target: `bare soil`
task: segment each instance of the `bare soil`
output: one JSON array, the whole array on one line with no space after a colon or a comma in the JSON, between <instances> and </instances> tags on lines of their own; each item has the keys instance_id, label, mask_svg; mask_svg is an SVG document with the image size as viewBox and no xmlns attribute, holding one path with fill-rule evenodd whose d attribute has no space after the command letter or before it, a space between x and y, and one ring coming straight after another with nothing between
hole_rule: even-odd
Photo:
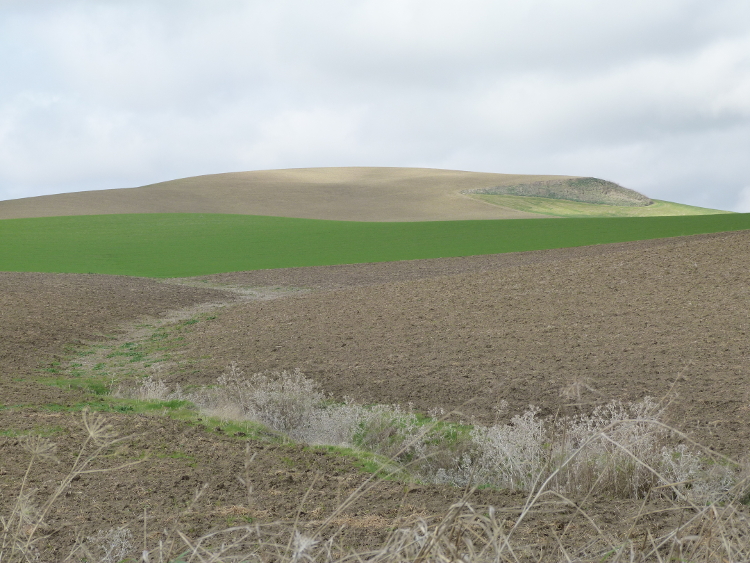
<instances>
[{"instance_id":1,"label":"bare soil","mask_svg":"<svg viewBox=\"0 0 750 563\"><path fill-rule=\"evenodd\" d=\"M335 397L350 396L365 402L413 404L420 410L443 406L480 421L506 420L535 403L546 414L583 412L612 399L672 396L671 419L701 442L734 457L745 456L750 435L749 329L750 321L750 231L574 249L453 259L241 273L167 282L110 276L1 273L0 284L0 514L7 514L29 460L19 435L42 432L58 443L60 464L40 464L31 477L41 499L62 478L83 436L80 414L47 406L110 400L39 383L51 362L64 360L71 347L117 335L137 323L173 317L175 311L210 303L225 303L214 318L192 325L181 344L187 369L162 374L169 383L212 384L232 360L248 372L299 367ZM57 560L74 538L125 524L139 537L145 508L148 541L154 544L181 513L181 529L192 536L234 523L283 521L319 524L339 501L368 478L351 458L315 449L254 440L163 417L107 413L107 420L123 435L135 435L100 463L110 466L147 457L144 463L115 472L85 476L70 485L48 520L47 560ZM454 488L378 481L376 486L333 522L351 545L376 546L394 525L421 516L438 518L463 492ZM600 526L616 536L629 516L641 509L641 504L589 498L586 508ZM576 511L556 505L529 522L528 536L552 538ZM520 506L525 498L521 493L481 491L470 501L509 509ZM677 513L656 513L646 527L653 533L672 524ZM252 495L236 479L245 472L246 445L250 444ZM573 542L585 542L592 532L583 526L568 533ZM202 498L190 507L193 494L207 482ZM506 413L495 412L502 399L510 404Z\"/></svg>"},{"instance_id":2,"label":"bare soil","mask_svg":"<svg viewBox=\"0 0 750 563\"><path fill-rule=\"evenodd\" d=\"M173 528L192 538L233 526L270 523L291 526L297 522L302 529L338 535L342 545L363 549L380 547L390 531L421 519L437 521L452 504L464 500L478 506L494 506L512 518L518 515L527 497L523 492L480 490L466 497L463 491L447 486L405 484L388 480L372 480L347 458L321 449L251 441L160 417L107 414L107 421L120 436L129 436L90 467L96 470L137 462L124 469L81 476L70 483L47 517L41 553L43 561L63 560L78 537L83 539L124 526L134 532L135 551L154 550L161 540L175 539ZM72 464L86 435L79 414L25 410L22 417L16 410L0 411L0 428L25 434L45 430L58 445L57 462L36 462L26 487L35 489L39 506L51 495ZM658 534L674 526L677 516L663 502L633 503L591 497L584 506L598 527L614 537L622 533L621 519L643 512L654 512L630 530L631 537L646 537L646 533ZM30 459L22 447L23 437L0 436L0 509L5 513L14 500ZM557 501L541 503L517 534L534 544L545 543L577 516L577 507ZM594 530L582 522L570 534L574 544L587 544ZM355 500L323 526L326 519L350 496ZM251 487L251 492L238 478L242 476ZM96 541L87 541L88 548L96 549Z\"/></svg>"},{"instance_id":3,"label":"bare soil","mask_svg":"<svg viewBox=\"0 0 750 563\"><path fill-rule=\"evenodd\" d=\"M45 404L51 401L68 400L68 395L50 386L34 384L27 379L38 376L43 368L61 359L65 351L85 341L103 340L107 336L121 331L124 324L146 316L157 317L167 315L169 311L188 307L199 303L237 299L233 295L211 289L166 285L150 279L118 276L0 272L0 384L2 388L2 404Z\"/></svg>"},{"instance_id":4,"label":"bare soil","mask_svg":"<svg viewBox=\"0 0 750 563\"><path fill-rule=\"evenodd\" d=\"M673 423L728 455L745 455L750 437L750 340L750 232L741 232L639 243L489 257L305 269L211 276L211 281L244 284L287 283L305 287L339 286L350 280L355 287L304 294L274 301L244 303L230 309L211 322L201 324L186 339L188 358L210 357L191 366L192 375L175 376L182 383L212 383L232 360L248 372L299 368L337 398L348 396L367 403L411 403L423 411L436 406L455 410L483 422L494 421L501 400L510 406L502 421L534 404L546 415L615 400L673 396ZM467 273L454 273L463 266Z\"/></svg>"}]
</instances>

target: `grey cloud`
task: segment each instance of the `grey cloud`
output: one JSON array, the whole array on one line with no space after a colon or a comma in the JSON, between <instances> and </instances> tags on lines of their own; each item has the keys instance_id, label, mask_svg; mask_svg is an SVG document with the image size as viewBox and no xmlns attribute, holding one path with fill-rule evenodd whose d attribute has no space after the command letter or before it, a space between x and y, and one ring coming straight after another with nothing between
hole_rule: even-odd
<instances>
[{"instance_id":1,"label":"grey cloud","mask_svg":"<svg viewBox=\"0 0 750 563\"><path fill-rule=\"evenodd\" d=\"M247 169L343 165L430 166L492 171L599 175L660 198L728 209L744 205L750 174L750 44L750 4L741 0L602 3L594 0L508 2L465 0L461 2L388 0L299 2L116 1L5 3L0 7L0 70L7 79L0 83L0 197L19 197L59 191L129 186L196 174Z\"/></svg>"}]
</instances>

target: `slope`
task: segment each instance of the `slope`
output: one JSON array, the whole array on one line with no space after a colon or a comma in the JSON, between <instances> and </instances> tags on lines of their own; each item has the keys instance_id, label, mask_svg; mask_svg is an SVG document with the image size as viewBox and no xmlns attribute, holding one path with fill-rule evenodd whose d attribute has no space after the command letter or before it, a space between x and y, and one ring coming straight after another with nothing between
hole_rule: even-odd
<instances>
[{"instance_id":1,"label":"slope","mask_svg":"<svg viewBox=\"0 0 750 563\"><path fill-rule=\"evenodd\" d=\"M539 215L496 206L471 198L460 191L566 177L483 173L417 168L353 168L315 168L227 173L186 178L135 188L89 191L25 198L0 202L0 219L60 216L141 213L221 213L357 221L409 221L535 218Z\"/></svg>"}]
</instances>

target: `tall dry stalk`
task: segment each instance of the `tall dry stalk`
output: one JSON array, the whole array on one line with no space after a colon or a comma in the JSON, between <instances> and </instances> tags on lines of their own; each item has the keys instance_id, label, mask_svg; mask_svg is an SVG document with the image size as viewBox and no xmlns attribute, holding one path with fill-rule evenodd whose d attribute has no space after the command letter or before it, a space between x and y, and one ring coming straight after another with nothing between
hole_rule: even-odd
<instances>
[{"instance_id":1,"label":"tall dry stalk","mask_svg":"<svg viewBox=\"0 0 750 563\"><path fill-rule=\"evenodd\" d=\"M114 467L104 468L92 467L93 462L104 454L108 449L131 437L119 437L101 415L93 415L84 409L82 416L86 436L69 471L52 492L39 506L33 492L28 489L28 479L38 462L59 462L55 454L57 445L45 438L34 436L26 438L22 443L23 448L30 454L30 459L11 512L7 517L0 515L0 524L2 528L2 539L0 543L0 562L12 563L26 561L37 561L39 553L38 545L47 537L42 532L47 530L45 521L51 509L72 482L79 476L119 470L140 463L141 461L127 462Z\"/></svg>"}]
</instances>

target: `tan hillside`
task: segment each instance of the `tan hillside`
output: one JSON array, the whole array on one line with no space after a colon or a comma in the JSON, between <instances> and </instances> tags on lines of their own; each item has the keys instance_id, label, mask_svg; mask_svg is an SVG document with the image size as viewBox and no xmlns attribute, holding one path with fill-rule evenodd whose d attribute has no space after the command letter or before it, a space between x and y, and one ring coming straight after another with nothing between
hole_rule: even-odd
<instances>
[{"instance_id":1,"label":"tan hillside","mask_svg":"<svg viewBox=\"0 0 750 563\"><path fill-rule=\"evenodd\" d=\"M208 175L175 180L134 188L79 192L0 201L0 219L73 215L144 213L227 213L360 221L407 221L485 219L537 218L545 216L491 204L462 193L471 190L571 178L565 176L519 175L413 168L350 167L346 168L314 168L242 172Z\"/></svg>"}]
</instances>

